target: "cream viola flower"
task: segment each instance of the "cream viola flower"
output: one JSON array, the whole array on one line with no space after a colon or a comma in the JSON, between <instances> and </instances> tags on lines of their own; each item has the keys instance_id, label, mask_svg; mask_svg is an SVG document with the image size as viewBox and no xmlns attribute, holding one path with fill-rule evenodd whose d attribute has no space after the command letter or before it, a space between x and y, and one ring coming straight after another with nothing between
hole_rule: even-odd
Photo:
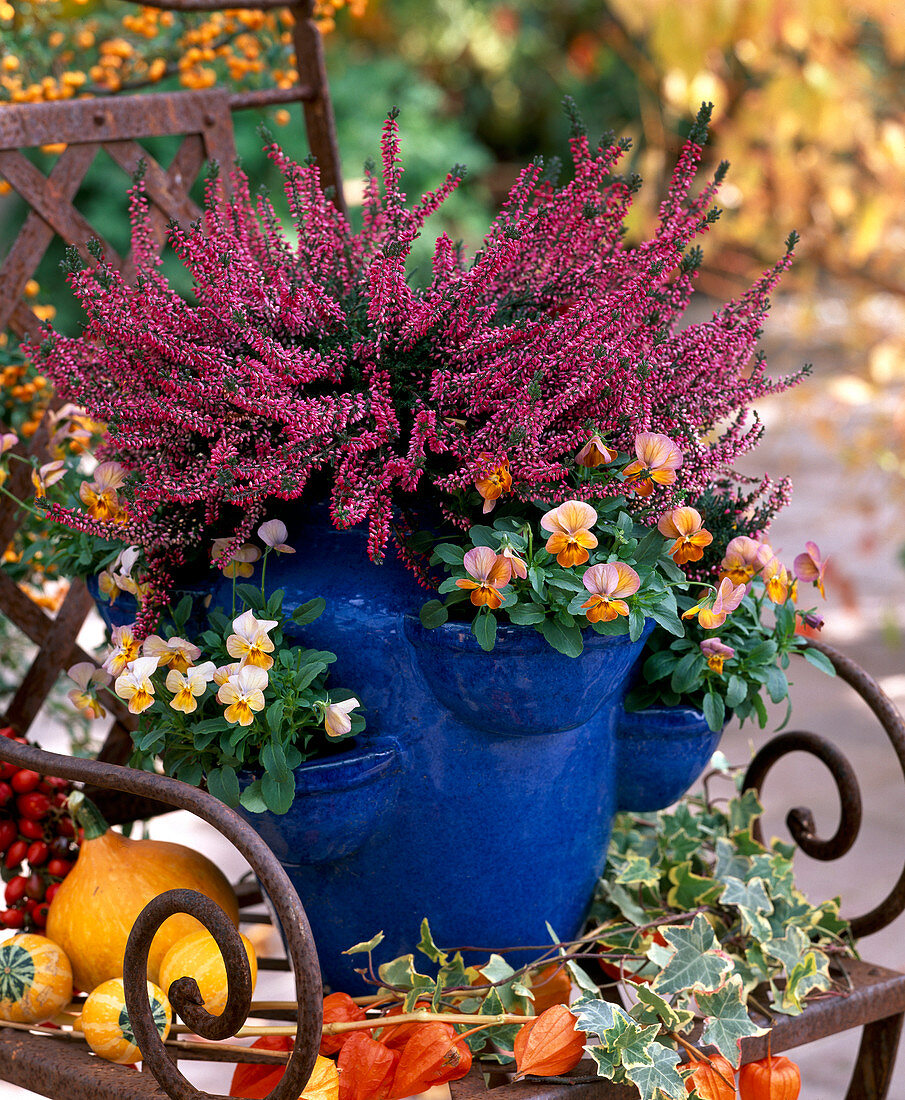
<instances>
[{"instance_id":1,"label":"cream viola flower","mask_svg":"<svg viewBox=\"0 0 905 1100\"><path fill-rule=\"evenodd\" d=\"M227 638L226 647L229 655L240 660L243 664L256 666L262 669L269 669L273 663L273 659L270 655L274 650L274 644L269 637L269 631L278 625L277 620L257 620L250 610L245 612L233 621L233 633Z\"/></svg>"},{"instance_id":2,"label":"cream viola flower","mask_svg":"<svg viewBox=\"0 0 905 1100\"><path fill-rule=\"evenodd\" d=\"M225 684L230 677L235 676L242 666L241 662L236 662L216 668L213 674L213 681L219 686Z\"/></svg>"},{"instance_id":3,"label":"cream viola flower","mask_svg":"<svg viewBox=\"0 0 905 1100\"><path fill-rule=\"evenodd\" d=\"M273 519L265 522L259 528L257 534L264 544L277 553L295 553L294 549L286 543L288 532L285 524L279 520Z\"/></svg>"},{"instance_id":4,"label":"cream viola flower","mask_svg":"<svg viewBox=\"0 0 905 1100\"><path fill-rule=\"evenodd\" d=\"M55 460L44 464L37 469L32 470L32 482L38 497L45 497L48 489L62 479L65 475L66 471L62 460Z\"/></svg>"},{"instance_id":5,"label":"cream viola flower","mask_svg":"<svg viewBox=\"0 0 905 1100\"><path fill-rule=\"evenodd\" d=\"M82 712L85 717L92 719L104 717L107 713L96 697L96 689L110 684L112 680L110 673L90 662L79 662L70 668L66 674L78 687L68 692L68 697L75 707Z\"/></svg>"},{"instance_id":6,"label":"cream viola flower","mask_svg":"<svg viewBox=\"0 0 905 1100\"><path fill-rule=\"evenodd\" d=\"M128 710L134 714L140 714L154 703L155 688L150 678L157 667L157 659L152 657L140 657L130 663L114 682L114 690L119 697L128 701Z\"/></svg>"},{"instance_id":7,"label":"cream viola flower","mask_svg":"<svg viewBox=\"0 0 905 1100\"><path fill-rule=\"evenodd\" d=\"M156 635L150 635L142 645L142 655L157 658L159 666L167 666L180 672L185 672L201 654L201 650L195 645L180 637L176 637L166 640Z\"/></svg>"},{"instance_id":8,"label":"cream viola flower","mask_svg":"<svg viewBox=\"0 0 905 1100\"><path fill-rule=\"evenodd\" d=\"M4 433L0 435L0 457L17 444L18 440L18 436L14 433Z\"/></svg>"},{"instance_id":9,"label":"cream viola flower","mask_svg":"<svg viewBox=\"0 0 905 1100\"><path fill-rule=\"evenodd\" d=\"M170 704L171 708L189 714L197 709L197 698L203 695L215 674L215 665L209 661L182 671L171 667L165 681L167 689L173 694Z\"/></svg>"},{"instance_id":10,"label":"cream viola flower","mask_svg":"<svg viewBox=\"0 0 905 1100\"><path fill-rule=\"evenodd\" d=\"M338 703L328 703L324 708L324 725L328 736L338 738L347 735L351 730L351 720L349 716L350 712L361 705L358 699L354 697Z\"/></svg>"},{"instance_id":11,"label":"cream viola flower","mask_svg":"<svg viewBox=\"0 0 905 1100\"><path fill-rule=\"evenodd\" d=\"M245 726L250 725L254 719L254 713L263 709L265 704L263 692L268 683L268 675L263 668L248 664L240 668L235 674L230 676L220 687L217 694L218 701L227 705L224 716L228 722Z\"/></svg>"},{"instance_id":12,"label":"cream viola flower","mask_svg":"<svg viewBox=\"0 0 905 1100\"><path fill-rule=\"evenodd\" d=\"M234 543L236 539L228 538L214 539L212 551L212 562L220 567L225 577L230 578L240 577L247 578L253 575L253 563L259 560L261 556L260 550L252 544L244 544L233 553L231 559L224 565L220 564L230 545Z\"/></svg>"},{"instance_id":13,"label":"cream viola flower","mask_svg":"<svg viewBox=\"0 0 905 1100\"><path fill-rule=\"evenodd\" d=\"M101 666L114 676L119 675L126 666L140 655L140 643L135 639L132 625L124 625L113 629L111 637L111 646Z\"/></svg>"}]
</instances>

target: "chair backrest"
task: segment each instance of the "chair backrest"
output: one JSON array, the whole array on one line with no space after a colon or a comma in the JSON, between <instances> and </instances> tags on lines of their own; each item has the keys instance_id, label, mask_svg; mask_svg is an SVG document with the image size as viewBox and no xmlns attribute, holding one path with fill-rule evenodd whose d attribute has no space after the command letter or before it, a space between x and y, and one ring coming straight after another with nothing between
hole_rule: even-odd
<instances>
[{"instance_id":1,"label":"chair backrest","mask_svg":"<svg viewBox=\"0 0 905 1100\"><path fill-rule=\"evenodd\" d=\"M290 88L272 88L232 94L222 89L147 94L0 106L0 174L30 208L23 225L0 265L0 331L8 328L20 336L38 334L41 322L26 298L26 287L55 236L87 255L89 241L98 240L105 258L129 277L134 273L129 256L122 257L77 208L78 191L98 153L104 152L129 176L143 160L153 228L162 249L169 221L188 223L201 214L189 193L207 161L230 166L236 158L231 111L297 101L303 104L309 147L319 162L325 183L334 187L337 207L343 207L342 183L320 35L312 19L312 0L292 6L299 83ZM0 610L37 648L36 656L6 709L5 722L26 734L62 671L79 661L93 659L78 646L77 637L93 603L83 582L73 582L54 618L7 575L0 570ZM26 502L34 496L28 465L14 461L0 501L0 554L16 533L23 514L13 498ZM103 699L115 719L99 758L118 764L128 759L135 720L118 697L108 692ZM50 409L29 441L16 447L19 456L46 461L51 425ZM176 135L183 138L169 167L163 168L142 144L145 139ZM50 145L64 147L47 176L22 151ZM176 10L216 10L223 5L205 0L151 0L155 6ZM261 9L277 6L270 0L252 0L242 6ZM138 815L124 808L121 820Z\"/></svg>"}]
</instances>

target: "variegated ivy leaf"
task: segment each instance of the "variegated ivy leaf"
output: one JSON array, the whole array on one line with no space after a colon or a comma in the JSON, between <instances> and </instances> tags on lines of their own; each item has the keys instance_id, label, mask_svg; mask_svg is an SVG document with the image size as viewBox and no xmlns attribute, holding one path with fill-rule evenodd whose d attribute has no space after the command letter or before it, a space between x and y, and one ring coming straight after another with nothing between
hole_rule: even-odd
<instances>
[{"instance_id":1,"label":"variegated ivy leaf","mask_svg":"<svg viewBox=\"0 0 905 1100\"><path fill-rule=\"evenodd\" d=\"M726 837L718 837L715 846L716 860L713 877L722 882L726 882L728 878L744 879L749 871L751 864L750 858L741 856L731 842Z\"/></svg>"},{"instance_id":2,"label":"variegated ivy leaf","mask_svg":"<svg viewBox=\"0 0 905 1100\"><path fill-rule=\"evenodd\" d=\"M641 885L655 888L659 885L660 873L653 867L648 859L639 857L629 857L615 878L616 882L627 885Z\"/></svg>"},{"instance_id":3,"label":"variegated ivy leaf","mask_svg":"<svg viewBox=\"0 0 905 1100\"><path fill-rule=\"evenodd\" d=\"M624 1058L625 1075L637 1086L641 1100L661 1100L664 1096L674 1100L684 1100L687 1096L684 1080L676 1068L680 1056L675 1050L655 1042L650 1045L647 1052L649 1060L630 1065Z\"/></svg>"},{"instance_id":4,"label":"variegated ivy leaf","mask_svg":"<svg viewBox=\"0 0 905 1100\"><path fill-rule=\"evenodd\" d=\"M621 1019L631 1022L627 1014L620 1006L599 997L599 990L596 996L585 996L574 1002L570 1007L570 1011L576 1018L578 1022L576 1029L583 1031L589 1035L597 1035L602 1039L605 1032L614 1027L617 1020Z\"/></svg>"},{"instance_id":5,"label":"variegated ivy leaf","mask_svg":"<svg viewBox=\"0 0 905 1100\"><path fill-rule=\"evenodd\" d=\"M715 902L720 892L720 884L715 882L712 878L699 875L692 871L692 862L686 861L670 869L668 877L672 885L667 894L667 904L672 908L680 910L694 909Z\"/></svg>"},{"instance_id":6,"label":"variegated ivy leaf","mask_svg":"<svg viewBox=\"0 0 905 1100\"><path fill-rule=\"evenodd\" d=\"M636 925L646 924L650 919L649 911L640 904L635 896L622 886L610 881L603 880L602 886L609 900L629 923Z\"/></svg>"},{"instance_id":7,"label":"variegated ivy leaf","mask_svg":"<svg viewBox=\"0 0 905 1100\"><path fill-rule=\"evenodd\" d=\"M734 905L758 913L772 913L774 908L766 889L762 878L755 876L744 882L737 878L729 877L725 879L725 887L718 900L723 905Z\"/></svg>"},{"instance_id":8,"label":"variegated ivy leaf","mask_svg":"<svg viewBox=\"0 0 905 1100\"><path fill-rule=\"evenodd\" d=\"M780 938L771 938L762 942L763 951L767 956L776 960L782 965L788 975L804 957L811 946L808 936L798 927L792 925L787 931L786 935Z\"/></svg>"},{"instance_id":9,"label":"variegated ivy leaf","mask_svg":"<svg viewBox=\"0 0 905 1100\"><path fill-rule=\"evenodd\" d=\"M756 819L763 815L763 807L759 802L757 794L753 789L749 789L730 802L728 807L729 819L729 827L732 832L750 829Z\"/></svg>"},{"instance_id":10,"label":"variegated ivy leaf","mask_svg":"<svg viewBox=\"0 0 905 1100\"><path fill-rule=\"evenodd\" d=\"M666 1030L681 1032L694 1020L694 1012L675 1008L646 985L629 981L625 984L629 985L637 998L637 1002L630 1010L629 1015L641 1024L661 1023Z\"/></svg>"},{"instance_id":11,"label":"variegated ivy leaf","mask_svg":"<svg viewBox=\"0 0 905 1100\"><path fill-rule=\"evenodd\" d=\"M703 1045L713 1044L733 1066L737 1067L740 1061L740 1040L745 1037L766 1034L766 1029L756 1026L748 1015L744 999L741 977L733 973L720 990L710 993L696 993L695 1000L705 1020L701 1041Z\"/></svg>"},{"instance_id":12,"label":"variegated ivy leaf","mask_svg":"<svg viewBox=\"0 0 905 1100\"><path fill-rule=\"evenodd\" d=\"M697 914L690 928L664 925L661 929L663 937L676 950L653 983L653 989L661 995L684 991L693 992L698 991L709 992L720 989L732 967L732 959L721 950L712 928L703 914Z\"/></svg>"},{"instance_id":13,"label":"variegated ivy leaf","mask_svg":"<svg viewBox=\"0 0 905 1100\"><path fill-rule=\"evenodd\" d=\"M778 1007L787 1014L796 1015L803 1011L802 999L812 991L829 989L830 983L827 957L820 952L812 950L792 969L787 978Z\"/></svg>"},{"instance_id":14,"label":"variegated ivy leaf","mask_svg":"<svg viewBox=\"0 0 905 1100\"><path fill-rule=\"evenodd\" d=\"M429 976L418 973L414 967L414 958L411 953L382 964L378 969L378 975L382 983L387 987L410 991L405 998L405 1010L410 1011L419 996L430 996L434 991L437 983Z\"/></svg>"},{"instance_id":15,"label":"variegated ivy leaf","mask_svg":"<svg viewBox=\"0 0 905 1100\"><path fill-rule=\"evenodd\" d=\"M368 941L363 941L356 944L342 952L344 955L351 955L359 953L369 953L375 949L384 939L384 933L380 931Z\"/></svg>"},{"instance_id":16,"label":"variegated ivy leaf","mask_svg":"<svg viewBox=\"0 0 905 1100\"><path fill-rule=\"evenodd\" d=\"M437 947L433 939L430 929L428 919L424 918L421 923L421 939L418 945L418 950L429 958L433 963L438 963L442 966L446 964L447 958L447 954Z\"/></svg>"}]
</instances>

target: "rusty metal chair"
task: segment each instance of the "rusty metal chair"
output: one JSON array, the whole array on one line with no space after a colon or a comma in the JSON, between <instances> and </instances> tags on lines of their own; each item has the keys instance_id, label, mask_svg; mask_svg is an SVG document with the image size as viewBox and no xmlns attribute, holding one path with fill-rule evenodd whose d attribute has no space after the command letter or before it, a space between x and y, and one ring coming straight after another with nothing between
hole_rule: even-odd
<instances>
[{"instance_id":1,"label":"rusty metal chair","mask_svg":"<svg viewBox=\"0 0 905 1100\"><path fill-rule=\"evenodd\" d=\"M221 90L148 95L0 108L0 172L32 207L23 229L0 268L0 325L21 334L35 332L38 321L23 297L25 285L55 234L82 250L96 233L73 204L78 188L96 154L103 148L125 172L133 172L141 156L147 161L146 179L161 241L167 220L190 220L199 214L188 193L206 158L228 163L234 158L231 110L301 100L310 144L341 207L341 175L320 40L307 3L296 5L295 40L301 80L297 87L231 95ZM231 976L229 1007L221 1017L211 1018L191 1003L191 990L176 992L173 1005L199 1033L213 1039L231 1036L249 1013L250 989L244 951L235 935L199 895L177 891L153 902L137 924L127 952L126 982L129 1007L150 1074L137 1074L96 1058L61 1034L56 1038L0 1027L0 1078L65 1100L203 1100L178 1071L177 1059L236 1061L235 1053L212 1048L199 1052L159 1041L143 995L145 952L155 929L169 912L189 910L209 926L223 949ZM116 720L98 761L75 760L0 738L0 759L92 785L107 795L104 808L111 820L124 821L171 806L187 809L219 828L247 859L273 901L286 936L289 960L264 960L272 968L291 965L296 976L298 1037L290 1068L273 1098L296 1100L318 1047L320 1031L320 983L315 953L301 903L269 849L239 817L209 795L173 780L116 766L128 756L130 716L117 698L107 697ZM887 1095L905 1011L905 975L857 961L845 962L851 993L811 1004L802 1016L781 1021L770 1032L771 1050L777 1052L855 1027L863 1028L861 1047L846 1100L883 1100ZM38 646L38 655L7 710L6 720L26 733L61 670L74 661L89 659L75 640L91 604L85 585L74 583L54 620L0 571L0 609ZM760 787L772 765L788 752L804 750L824 761L835 779L843 807L842 822L829 842L817 838L809 810L793 810L788 818L792 834L803 850L819 859L835 859L851 847L860 825L860 798L853 772L837 749L813 733L783 733L767 744L752 762L746 784ZM500 1100L630 1100L636 1090L590 1077L588 1064L575 1070L576 1083L541 1082L501 1083L499 1068L476 1065L469 1076L451 1086L453 1100L479 1100L486 1090L483 1071L487 1068ZM851 661L821 643L812 643L831 658L839 674L869 705L890 739L905 777L905 723L875 682ZM886 901L852 923L857 935L866 935L888 924L905 909L905 870ZM166 170L140 147L143 137L182 134L182 146ZM67 145L47 178L19 150L53 142ZM143 0L151 6L184 11L221 9L218 0ZM5 501L0 506L0 544L5 546L16 529L17 507ZM27 468L20 463L6 486L22 501L32 493ZM760 1059L766 1051L765 1039L746 1040L744 1060ZM41 425L28 450L41 457L48 440L47 424ZM271 1063L282 1060L278 1053L248 1052L241 1061ZM108 257L128 272L130 263L103 242ZM246 7L281 8L279 0L252 0Z\"/></svg>"}]
</instances>

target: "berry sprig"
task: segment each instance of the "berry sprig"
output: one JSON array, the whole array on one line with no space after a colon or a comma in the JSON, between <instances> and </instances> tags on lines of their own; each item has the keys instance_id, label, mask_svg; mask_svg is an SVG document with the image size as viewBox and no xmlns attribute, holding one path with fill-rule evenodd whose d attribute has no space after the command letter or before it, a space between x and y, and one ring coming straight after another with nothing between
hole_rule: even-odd
<instances>
[{"instance_id":1,"label":"berry sprig","mask_svg":"<svg viewBox=\"0 0 905 1100\"><path fill-rule=\"evenodd\" d=\"M48 908L62 881L70 871L78 853L78 841L73 823L66 809L66 802L72 788L68 780L47 776L0 761L0 875L6 883L5 894L7 909L0 911L0 926L22 932L45 928ZM11 727L0 728L0 735L26 744Z\"/></svg>"}]
</instances>

